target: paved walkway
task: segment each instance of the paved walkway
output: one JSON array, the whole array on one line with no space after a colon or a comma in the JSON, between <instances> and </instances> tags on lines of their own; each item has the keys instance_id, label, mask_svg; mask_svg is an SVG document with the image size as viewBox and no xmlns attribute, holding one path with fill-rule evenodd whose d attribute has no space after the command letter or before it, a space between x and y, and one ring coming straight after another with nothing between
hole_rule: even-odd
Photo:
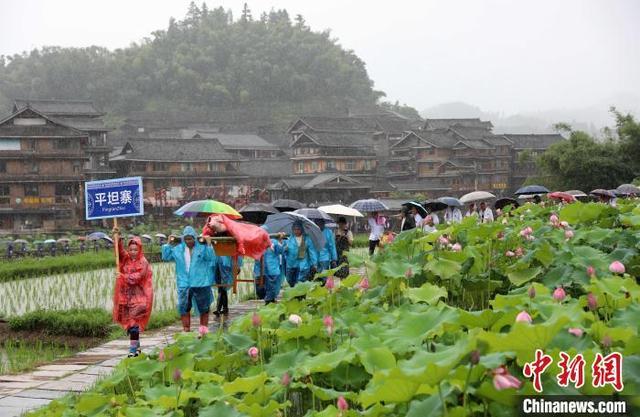
<instances>
[{"instance_id":1,"label":"paved walkway","mask_svg":"<svg viewBox=\"0 0 640 417\"><path fill-rule=\"evenodd\" d=\"M28 411L36 409L46 405L53 400L70 393L77 393L90 389L98 379L111 373L128 352L129 344L129 339L118 339L77 354L75 356L55 361L51 364L39 367L28 373L16 375L0 375L0 417L17 417ZM166 346L173 341L173 335L181 331L181 326L176 325L141 334L141 345L144 351L149 351ZM231 306L230 313L226 323L253 310L259 305L263 305L263 301L248 301ZM216 331L220 322L212 316L212 321L209 326L212 331ZM198 329L192 321L192 329Z\"/></svg>"}]
</instances>

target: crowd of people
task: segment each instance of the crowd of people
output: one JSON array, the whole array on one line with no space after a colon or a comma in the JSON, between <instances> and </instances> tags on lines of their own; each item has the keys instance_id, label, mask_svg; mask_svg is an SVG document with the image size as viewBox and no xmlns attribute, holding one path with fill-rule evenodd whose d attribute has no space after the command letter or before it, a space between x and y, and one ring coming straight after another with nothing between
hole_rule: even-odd
<instances>
[{"instance_id":1,"label":"crowd of people","mask_svg":"<svg viewBox=\"0 0 640 417\"><path fill-rule=\"evenodd\" d=\"M186 226L180 236L169 235L168 243L161 246L161 259L175 264L177 299L177 309L185 332L190 332L192 311L198 318L199 333L207 333L211 308L214 303L213 287L217 292L217 300L213 314L219 316L229 315L228 292L234 283L234 267L242 267L243 257L238 255L235 265L231 256L216 255L214 247L204 236L212 236L207 231L208 223L203 229L203 233L197 233L192 226ZM314 279L317 273L340 267L334 274L340 278L349 275L347 253L353 242L353 236L344 217L339 217L335 231L325 225L325 220L314 220L324 236L324 247L317 247L300 222L293 223L291 235L287 237L282 232L270 238L270 245L254 263L253 274L257 298L264 300L265 304L275 303L284 279L292 287L301 282ZM152 307L153 294L152 285L152 268L144 256L142 241L136 237L127 242L126 248L121 239L118 245L120 262L114 298L113 318L129 335L131 340L129 356L136 356L140 353L139 335L147 325ZM114 234L120 233L118 229L113 229Z\"/></svg>"}]
</instances>

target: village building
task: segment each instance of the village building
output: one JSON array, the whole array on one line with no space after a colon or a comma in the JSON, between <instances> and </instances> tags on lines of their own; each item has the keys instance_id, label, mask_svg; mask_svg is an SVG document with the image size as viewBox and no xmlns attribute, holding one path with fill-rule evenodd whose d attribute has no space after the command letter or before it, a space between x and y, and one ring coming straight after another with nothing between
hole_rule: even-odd
<instances>
[{"instance_id":1,"label":"village building","mask_svg":"<svg viewBox=\"0 0 640 417\"><path fill-rule=\"evenodd\" d=\"M539 173L535 160L551 146L566 139L561 134L503 134L512 144L511 151L510 190L513 193L524 184L528 179L538 177Z\"/></svg>"},{"instance_id":2,"label":"village building","mask_svg":"<svg viewBox=\"0 0 640 417\"><path fill-rule=\"evenodd\" d=\"M92 156L89 133L54 119L28 105L15 110L10 116L0 120L0 231L10 233L30 233L36 231L68 230L77 228L83 218L82 205L82 183L89 175L86 170Z\"/></svg>"}]
</instances>

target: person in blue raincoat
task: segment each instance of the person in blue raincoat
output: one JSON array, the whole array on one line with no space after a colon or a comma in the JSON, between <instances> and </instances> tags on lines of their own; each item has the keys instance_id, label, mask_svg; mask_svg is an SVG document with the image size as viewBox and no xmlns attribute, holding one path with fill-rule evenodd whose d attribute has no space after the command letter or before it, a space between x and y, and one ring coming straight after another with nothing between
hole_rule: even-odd
<instances>
[{"instance_id":1,"label":"person in blue raincoat","mask_svg":"<svg viewBox=\"0 0 640 417\"><path fill-rule=\"evenodd\" d=\"M333 231L325 226L325 222L322 218L315 221L315 222L321 230L325 239L325 244L319 252L318 272L322 272L328 269L335 268L337 267L337 253L335 241L335 236Z\"/></svg>"},{"instance_id":2,"label":"person in blue raincoat","mask_svg":"<svg viewBox=\"0 0 640 417\"><path fill-rule=\"evenodd\" d=\"M318 253L310 237L305 234L301 223L297 222L292 226L293 235L288 238L284 248L287 268L286 275L287 281L291 287L295 286L297 282L302 282L313 277L317 271L318 257Z\"/></svg>"},{"instance_id":3,"label":"person in blue raincoat","mask_svg":"<svg viewBox=\"0 0 640 417\"><path fill-rule=\"evenodd\" d=\"M228 289L232 286L234 281L232 263L232 257L228 256L219 256L217 264L214 269L215 283L218 287L218 298L216 308L214 314L218 317L220 314L229 315L228 300ZM238 268L241 268L243 264L243 258L239 256L238 259Z\"/></svg>"},{"instance_id":4,"label":"person in blue raincoat","mask_svg":"<svg viewBox=\"0 0 640 417\"><path fill-rule=\"evenodd\" d=\"M265 305L275 302L280 290L282 280L281 271L281 256L283 253L283 234L277 239L271 238L272 247L267 249L261 259L255 262L253 272L256 283L256 292L259 298L265 300ZM259 286L259 281L262 274L263 276L263 286Z\"/></svg>"},{"instance_id":5,"label":"person in blue raincoat","mask_svg":"<svg viewBox=\"0 0 640 417\"><path fill-rule=\"evenodd\" d=\"M204 242L198 242L195 230L190 225L184 228L181 241L174 236L170 236L169 243L162 246L162 261L171 261L175 263L178 298L178 309L185 333L190 331L190 312L194 303L200 315L200 326L208 326L210 306L213 301L212 287L214 278L213 270L217 260L212 247Z\"/></svg>"}]
</instances>

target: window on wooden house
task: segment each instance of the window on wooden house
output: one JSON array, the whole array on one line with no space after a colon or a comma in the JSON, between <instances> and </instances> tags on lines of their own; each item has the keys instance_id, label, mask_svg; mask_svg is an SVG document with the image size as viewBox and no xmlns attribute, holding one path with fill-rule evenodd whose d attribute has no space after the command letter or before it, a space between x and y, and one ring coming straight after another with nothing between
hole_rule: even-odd
<instances>
[{"instance_id":1,"label":"window on wooden house","mask_svg":"<svg viewBox=\"0 0 640 417\"><path fill-rule=\"evenodd\" d=\"M25 184L24 187L24 195L26 196L33 197L37 197L40 195L39 192L39 188L38 184Z\"/></svg>"}]
</instances>

